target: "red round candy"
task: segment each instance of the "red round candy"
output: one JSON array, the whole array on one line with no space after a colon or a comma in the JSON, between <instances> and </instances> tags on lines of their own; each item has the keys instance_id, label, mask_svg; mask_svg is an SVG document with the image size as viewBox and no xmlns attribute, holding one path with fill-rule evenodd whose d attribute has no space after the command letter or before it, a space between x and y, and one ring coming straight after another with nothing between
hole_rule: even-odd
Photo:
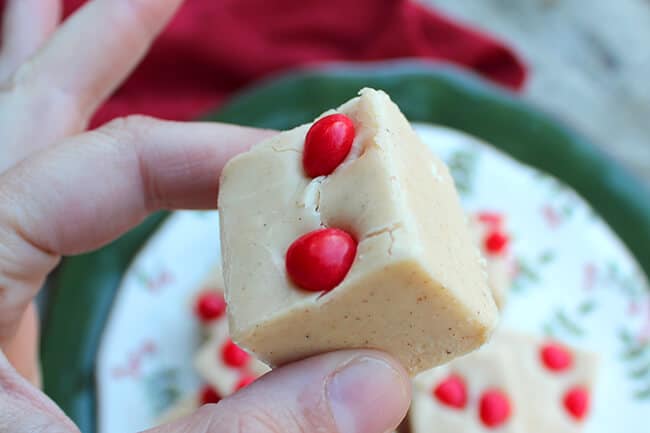
<instances>
[{"instance_id":1,"label":"red round candy","mask_svg":"<svg viewBox=\"0 0 650 433\"><path fill-rule=\"evenodd\" d=\"M237 391L249 385L255 381L256 379L257 378L251 375L247 375L243 377L236 383L235 387L235 391Z\"/></svg>"},{"instance_id":2,"label":"red round candy","mask_svg":"<svg viewBox=\"0 0 650 433\"><path fill-rule=\"evenodd\" d=\"M342 114L334 114L322 118L313 124L306 135L303 157L303 166L307 175L311 177L316 177L330 174L343 162L349 153L355 136L355 128L350 118Z\"/></svg>"},{"instance_id":3,"label":"red round candy","mask_svg":"<svg viewBox=\"0 0 650 433\"><path fill-rule=\"evenodd\" d=\"M543 363L549 370L556 372L563 371L571 367L573 360L571 352L564 346L558 343L550 342L541 347L540 356Z\"/></svg>"},{"instance_id":4,"label":"red round candy","mask_svg":"<svg viewBox=\"0 0 650 433\"><path fill-rule=\"evenodd\" d=\"M196 314L202 322L209 322L220 318L226 312L226 303L223 294L219 292L211 292L206 292L200 295L197 300L195 306L195 312Z\"/></svg>"},{"instance_id":5,"label":"red round candy","mask_svg":"<svg viewBox=\"0 0 650 433\"><path fill-rule=\"evenodd\" d=\"M501 214L494 212L480 212L478 215L478 219L485 224L493 228L497 228L501 225L503 221L503 217Z\"/></svg>"},{"instance_id":6,"label":"red round candy","mask_svg":"<svg viewBox=\"0 0 650 433\"><path fill-rule=\"evenodd\" d=\"M577 420L583 420L588 413L590 400L588 390L581 386L577 386L570 389L565 393L563 401L564 405L570 416Z\"/></svg>"},{"instance_id":7,"label":"red round candy","mask_svg":"<svg viewBox=\"0 0 650 433\"><path fill-rule=\"evenodd\" d=\"M293 242L288 249L286 255L286 270L288 275L295 284L304 290L317 292L322 291L326 292L331 290L343 280L348 272L356 256L357 242L352 236L343 230L332 228L326 228L313 231L302 236Z\"/></svg>"},{"instance_id":8,"label":"red round candy","mask_svg":"<svg viewBox=\"0 0 650 433\"><path fill-rule=\"evenodd\" d=\"M452 375L440 382L434 390L435 397L444 405L459 409L465 408L467 401L467 395L465 383L461 377L454 375Z\"/></svg>"},{"instance_id":9,"label":"red round candy","mask_svg":"<svg viewBox=\"0 0 650 433\"><path fill-rule=\"evenodd\" d=\"M249 362L250 356L247 352L242 349L229 339L228 339L222 347L221 353L223 361L226 365L237 368L245 366Z\"/></svg>"},{"instance_id":10,"label":"red round candy","mask_svg":"<svg viewBox=\"0 0 650 433\"><path fill-rule=\"evenodd\" d=\"M505 423L509 419L511 412L511 408L509 399L503 391L496 389L491 389L484 392L479 403L480 418L484 425L489 428L495 428Z\"/></svg>"},{"instance_id":11,"label":"red round candy","mask_svg":"<svg viewBox=\"0 0 650 433\"><path fill-rule=\"evenodd\" d=\"M205 385L201 390L199 394L199 398L201 405L208 404L213 404L218 403L221 399L221 397L213 387L209 385Z\"/></svg>"},{"instance_id":12,"label":"red round candy","mask_svg":"<svg viewBox=\"0 0 650 433\"><path fill-rule=\"evenodd\" d=\"M498 254L502 253L505 249L509 241L508 236L498 230L494 230L487 235L484 241L485 247L488 253L493 254Z\"/></svg>"}]
</instances>

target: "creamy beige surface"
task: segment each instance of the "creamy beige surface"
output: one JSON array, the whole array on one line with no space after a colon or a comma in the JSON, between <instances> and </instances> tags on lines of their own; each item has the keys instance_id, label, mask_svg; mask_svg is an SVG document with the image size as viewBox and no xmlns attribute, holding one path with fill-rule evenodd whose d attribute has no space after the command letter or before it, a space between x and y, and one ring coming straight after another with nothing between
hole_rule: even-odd
<instances>
[{"instance_id":1,"label":"creamy beige surface","mask_svg":"<svg viewBox=\"0 0 650 433\"><path fill-rule=\"evenodd\" d=\"M210 268L203 279L199 287L198 293L194 301L195 302L202 293L209 292L216 292L223 293L225 287L223 277L223 270L220 262ZM203 343L210 339L211 339L213 335L222 332L222 322L225 322L226 314L225 316L202 325L201 331Z\"/></svg>"},{"instance_id":2,"label":"creamy beige surface","mask_svg":"<svg viewBox=\"0 0 650 433\"><path fill-rule=\"evenodd\" d=\"M211 385L218 391L220 395L225 396L235 392L235 387L244 374L258 377L269 371L268 367L251 356L250 362L245 366L241 368L234 368L227 365L222 361L221 350L222 346L229 340L227 320L221 319L215 325L211 326L211 334L209 338L198 351L196 356L194 365L197 372L204 382Z\"/></svg>"},{"instance_id":3,"label":"creamy beige surface","mask_svg":"<svg viewBox=\"0 0 650 433\"><path fill-rule=\"evenodd\" d=\"M305 125L275 136L232 160L223 171L219 199L224 275L231 333L234 340L255 353L265 362L276 365L330 350L365 347L382 349L397 357L411 373L432 367L478 347L487 340L497 321L497 310L452 181L447 169L417 137L406 120L385 93L364 88L361 95L337 109L353 120L357 134L350 157L329 176L309 180L304 174L301 163L304 138L310 126ZM357 257L348 275L340 285L325 295L301 291L288 280L285 270L285 251L297 237L323 226L335 227L350 231L359 241Z\"/></svg>"},{"instance_id":4,"label":"creamy beige surface","mask_svg":"<svg viewBox=\"0 0 650 433\"><path fill-rule=\"evenodd\" d=\"M479 249L486 262L486 266L488 277L488 282L497 306L501 310L505 305L513 277L510 264L506 254L493 255L488 253L484 246L484 239L488 231L486 226L474 215L469 215L469 224L470 230Z\"/></svg>"},{"instance_id":5,"label":"creamy beige surface","mask_svg":"<svg viewBox=\"0 0 650 433\"><path fill-rule=\"evenodd\" d=\"M515 391L517 377L511 374L505 366L508 361L508 352L505 348L499 349L500 341L494 341L498 338L494 336L489 345L467 356L452 361L452 363L421 374L414 379L413 394L413 399L409 415L411 433L468 433L483 432L488 430L482 423L479 416L479 404L481 395L486 389L497 388L511 396ZM467 387L467 406L463 409L452 408L443 405L433 396L433 391L439 382L445 379L452 374L456 374L462 377ZM511 400L513 417L495 430L501 433L529 433L524 427L519 412L519 402Z\"/></svg>"},{"instance_id":6,"label":"creamy beige surface","mask_svg":"<svg viewBox=\"0 0 650 433\"><path fill-rule=\"evenodd\" d=\"M234 392L236 384L241 378L243 374L251 374L257 377L269 371L268 367L252 357L248 365L237 369L224 364L221 355L221 348L229 338L228 323L225 316L203 325L204 342L197 352L194 362L195 369L204 382L214 387L220 395L225 396ZM218 264L211 268L203 282L202 287L207 290L222 292L224 287L222 266Z\"/></svg>"},{"instance_id":7,"label":"creamy beige surface","mask_svg":"<svg viewBox=\"0 0 650 433\"><path fill-rule=\"evenodd\" d=\"M573 348L574 365L568 371L553 373L544 368L540 360L539 349L546 340L506 330L498 330L487 345L472 354L455 360L448 364L420 374L414 380L414 395L409 418L412 428L411 433L430 433L434 425L436 433L483 432L488 431L479 420L479 407L480 394L487 388L500 388L511 397L512 417L505 425L490 431L505 432L547 433L552 432L581 432L583 423L575 421L567 415L562 402L565 391L576 384L592 388L596 373L596 355ZM431 393L438 383L451 374L457 374L464 378L468 391L468 404L464 410L453 409L439 403Z\"/></svg>"}]
</instances>

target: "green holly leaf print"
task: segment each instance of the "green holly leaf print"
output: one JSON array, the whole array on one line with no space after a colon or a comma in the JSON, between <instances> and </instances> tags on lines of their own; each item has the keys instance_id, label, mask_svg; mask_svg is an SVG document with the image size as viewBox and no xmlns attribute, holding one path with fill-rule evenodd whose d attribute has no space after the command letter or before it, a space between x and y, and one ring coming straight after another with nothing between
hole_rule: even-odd
<instances>
[{"instance_id":1,"label":"green holly leaf print","mask_svg":"<svg viewBox=\"0 0 650 433\"><path fill-rule=\"evenodd\" d=\"M650 399L650 386L648 386L648 387L642 390L638 391L634 394L634 396L636 399L645 400Z\"/></svg>"},{"instance_id":2,"label":"green holly leaf print","mask_svg":"<svg viewBox=\"0 0 650 433\"><path fill-rule=\"evenodd\" d=\"M448 158L447 163L451 174L455 182L456 188L461 196L465 196L471 194L473 188L474 178L478 157L477 153L475 151L463 150L459 150L455 152Z\"/></svg>"},{"instance_id":3,"label":"green holly leaf print","mask_svg":"<svg viewBox=\"0 0 650 433\"><path fill-rule=\"evenodd\" d=\"M547 264L552 262L553 261L555 257L555 253L554 252L550 250L546 250L540 255L539 259L539 263L543 264Z\"/></svg>"},{"instance_id":4,"label":"green holly leaf print","mask_svg":"<svg viewBox=\"0 0 650 433\"><path fill-rule=\"evenodd\" d=\"M556 314L556 320L559 325L565 330L575 336L582 336L585 332L576 322L569 318L569 316L563 311L558 311Z\"/></svg>"},{"instance_id":5,"label":"green holly leaf print","mask_svg":"<svg viewBox=\"0 0 650 433\"><path fill-rule=\"evenodd\" d=\"M579 305L578 310L579 314L586 315L592 312L596 309L596 302L592 299L585 301Z\"/></svg>"},{"instance_id":6,"label":"green holly leaf print","mask_svg":"<svg viewBox=\"0 0 650 433\"><path fill-rule=\"evenodd\" d=\"M634 369L632 369L629 373L630 378L638 379L650 376L650 363L648 363L638 368Z\"/></svg>"},{"instance_id":7,"label":"green holly leaf print","mask_svg":"<svg viewBox=\"0 0 650 433\"><path fill-rule=\"evenodd\" d=\"M521 291L528 286L537 282L540 280L539 273L540 269L548 265L554 261L555 257L555 252L551 250L545 250L535 259L528 259L521 257L517 258L517 273L513 282L512 287L513 291Z\"/></svg>"},{"instance_id":8,"label":"green holly leaf print","mask_svg":"<svg viewBox=\"0 0 650 433\"><path fill-rule=\"evenodd\" d=\"M628 378L632 382L634 398L641 400L650 400L650 341L637 338L628 330L622 329L619 333L619 338L623 347L621 358L625 365Z\"/></svg>"},{"instance_id":9,"label":"green holly leaf print","mask_svg":"<svg viewBox=\"0 0 650 433\"><path fill-rule=\"evenodd\" d=\"M145 378L145 384L153 411L156 415L160 415L162 412L170 407L180 398L180 392L177 385L178 381L177 377L178 373L177 369L168 368L154 372Z\"/></svg>"}]
</instances>

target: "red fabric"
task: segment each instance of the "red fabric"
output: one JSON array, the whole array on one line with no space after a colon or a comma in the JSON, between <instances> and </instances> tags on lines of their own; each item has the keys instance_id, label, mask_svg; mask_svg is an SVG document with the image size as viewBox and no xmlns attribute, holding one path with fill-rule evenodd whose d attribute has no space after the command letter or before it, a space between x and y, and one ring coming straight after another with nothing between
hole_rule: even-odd
<instances>
[{"instance_id":1,"label":"red fabric","mask_svg":"<svg viewBox=\"0 0 650 433\"><path fill-rule=\"evenodd\" d=\"M166 30L155 43L147 57L129 79L99 111L92 123L96 125L118 116L134 113L141 113L169 119L185 120L193 118L217 106L235 91L264 76L301 65L340 60L363 61L409 57L444 60L464 66L503 86L516 90L520 89L525 79L526 69L509 48L487 36L452 21L409 0L187 0ZM66 15L76 9L85 0L64 0Z\"/></svg>"}]
</instances>

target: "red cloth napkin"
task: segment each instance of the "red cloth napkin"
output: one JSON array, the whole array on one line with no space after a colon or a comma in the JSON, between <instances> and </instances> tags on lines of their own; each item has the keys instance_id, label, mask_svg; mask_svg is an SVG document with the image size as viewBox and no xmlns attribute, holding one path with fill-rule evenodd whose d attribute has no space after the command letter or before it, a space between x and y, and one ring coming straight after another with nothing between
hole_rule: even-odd
<instances>
[{"instance_id":1,"label":"red cloth napkin","mask_svg":"<svg viewBox=\"0 0 650 433\"><path fill-rule=\"evenodd\" d=\"M338 60L363 61L409 57L443 60L464 66L503 86L517 90L524 84L526 69L509 48L487 36L455 22L408 0L187 0L169 26L153 46L149 54L130 78L97 113L92 124L97 125L118 116L134 113L141 113L169 119L185 120L194 118L217 106L235 91L264 76L301 65ZM66 15L76 9L85 0L64 0Z\"/></svg>"}]
</instances>

